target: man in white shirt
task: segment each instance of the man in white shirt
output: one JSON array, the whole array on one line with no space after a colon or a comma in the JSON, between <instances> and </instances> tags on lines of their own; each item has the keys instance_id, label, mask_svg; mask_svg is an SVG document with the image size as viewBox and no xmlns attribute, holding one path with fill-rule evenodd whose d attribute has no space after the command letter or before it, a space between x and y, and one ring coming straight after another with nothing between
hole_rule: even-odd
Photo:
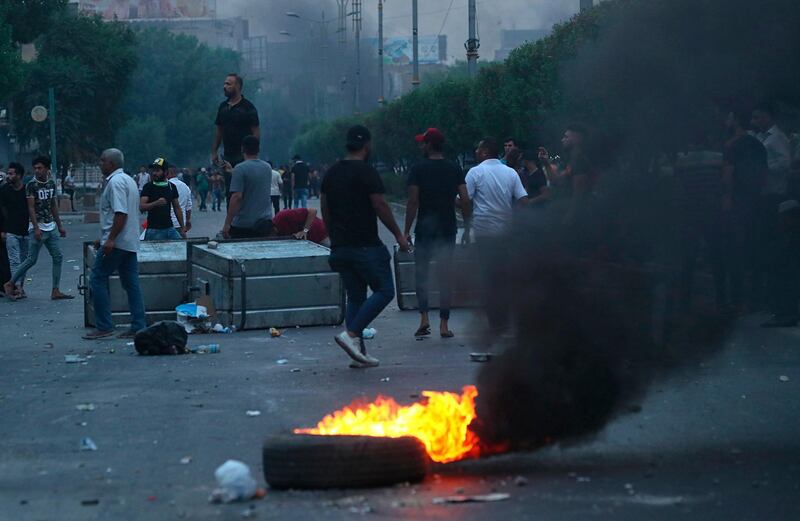
<instances>
[{"instance_id":1,"label":"man in white shirt","mask_svg":"<svg viewBox=\"0 0 800 521\"><path fill-rule=\"evenodd\" d=\"M191 229L191 215L193 207L193 199L190 187L178 177L177 170L174 166L170 165L168 171L167 175L169 182L176 186L179 196L179 204L183 212L185 229L187 234ZM171 216L173 227L177 229L180 234L181 227L173 209L171 210Z\"/></svg>"},{"instance_id":2,"label":"man in white shirt","mask_svg":"<svg viewBox=\"0 0 800 521\"><path fill-rule=\"evenodd\" d=\"M473 214L470 227L466 228L463 242L469 242L471 228L477 239L494 236L503 232L511 220L515 204L525 204L527 193L516 171L502 164L498 158L499 148L495 140L488 138L481 141L475 152L478 165L469 170L466 177L467 190L473 203Z\"/></svg>"},{"instance_id":3,"label":"man in white shirt","mask_svg":"<svg viewBox=\"0 0 800 521\"><path fill-rule=\"evenodd\" d=\"M502 234L507 228L512 219L514 206L518 204L527 204L528 196L516 171L505 165L498 159L499 147L495 139L487 138L480 142L475 152L478 165L469 170L466 177L467 190L473 205L472 221L467 223L462 241L467 244L470 239L470 227L474 230L476 242L484 245L480 248L486 253L495 252L502 246L501 241L492 241L492 239ZM493 268L482 273L483 282L484 304L492 336L488 342L493 342L492 338L500 336L507 325L509 315L508 298L497 299L492 288L499 275Z\"/></svg>"},{"instance_id":4,"label":"man in white shirt","mask_svg":"<svg viewBox=\"0 0 800 521\"><path fill-rule=\"evenodd\" d=\"M135 179L140 193L146 184L150 182L150 176L145 167L140 165L140 171L136 174Z\"/></svg>"},{"instance_id":5,"label":"man in white shirt","mask_svg":"<svg viewBox=\"0 0 800 521\"><path fill-rule=\"evenodd\" d=\"M766 184L764 188L764 194L785 194L787 190L787 184L791 161L791 146L788 138L777 126L774 121L774 110L768 105L762 105L753 110L752 123L757 130L756 136L763 144L767 152L768 174Z\"/></svg>"},{"instance_id":6,"label":"man in white shirt","mask_svg":"<svg viewBox=\"0 0 800 521\"><path fill-rule=\"evenodd\" d=\"M86 340L94 340L114 335L114 325L112 319L109 288L109 278L116 270L127 294L131 320L130 329L119 337L132 337L139 331L146 327L144 304L139 279L137 253L139 242L139 216L140 196L136 182L123 171L124 157L119 149L107 149L100 156L100 168L106 180L100 200L100 212L102 239L96 243L97 251L92 271L91 282L91 292L95 315L96 330L83 336Z\"/></svg>"},{"instance_id":7,"label":"man in white shirt","mask_svg":"<svg viewBox=\"0 0 800 521\"><path fill-rule=\"evenodd\" d=\"M271 186L270 193L271 202L273 207L273 216L277 215L280 211L280 203L283 184L282 174L273 168L271 162L266 162L272 170Z\"/></svg>"}]
</instances>

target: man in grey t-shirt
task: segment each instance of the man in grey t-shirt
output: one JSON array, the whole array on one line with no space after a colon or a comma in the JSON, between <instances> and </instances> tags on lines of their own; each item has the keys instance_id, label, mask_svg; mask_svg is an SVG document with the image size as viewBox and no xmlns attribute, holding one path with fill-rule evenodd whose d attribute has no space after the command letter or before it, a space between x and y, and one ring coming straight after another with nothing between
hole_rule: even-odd
<instances>
[{"instance_id":1,"label":"man in grey t-shirt","mask_svg":"<svg viewBox=\"0 0 800 521\"><path fill-rule=\"evenodd\" d=\"M124 338L131 337L146 327L144 303L139 281L137 252L139 245L139 192L136 182L123 171L124 158L122 152L116 149L108 149L100 156L100 168L105 178L105 186L100 200L102 239L96 245L97 250L91 276L91 292L94 308L96 330L83 336L86 340L94 340L114 335L114 325L112 319L109 288L109 278L115 271L119 273L121 283L127 294L129 309L131 314L130 329L119 336Z\"/></svg>"},{"instance_id":2,"label":"man in grey t-shirt","mask_svg":"<svg viewBox=\"0 0 800 521\"><path fill-rule=\"evenodd\" d=\"M225 238L261 238L270 236L272 225L272 211L270 194L272 171L268 163L258 159L260 146L258 138L251 136L245 136L242 145L242 151L245 160L234 168L230 188L231 196L226 218L222 233ZM231 168L228 163L225 168Z\"/></svg>"}]
</instances>

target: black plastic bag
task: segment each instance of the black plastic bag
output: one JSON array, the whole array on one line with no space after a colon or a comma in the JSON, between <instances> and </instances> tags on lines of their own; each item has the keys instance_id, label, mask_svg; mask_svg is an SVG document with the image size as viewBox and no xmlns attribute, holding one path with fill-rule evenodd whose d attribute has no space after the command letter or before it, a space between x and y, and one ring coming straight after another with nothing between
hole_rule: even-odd
<instances>
[{"instance_id":1,"label":"black plastic bag","mask_svg":"<svg viewBox=\"0 0 800 521\"><path fill-rule=\"evenodd\" d=\"M190 352L187 348L188 335L182 325L175 321L162 321L156 323L145 329L138 332L135 336L134 341L136 351L141 355L171 355L186 354Z\"/></svg>"}]
</instances>

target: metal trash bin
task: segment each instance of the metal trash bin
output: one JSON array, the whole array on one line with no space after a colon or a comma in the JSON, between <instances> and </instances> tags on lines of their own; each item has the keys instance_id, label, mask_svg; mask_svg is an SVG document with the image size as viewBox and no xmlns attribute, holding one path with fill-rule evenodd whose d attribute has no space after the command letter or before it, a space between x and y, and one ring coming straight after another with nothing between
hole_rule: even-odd
<instances>
[{"instance_id":1,"label":"metal trash bin","mask_svg":"<svg viewBox=\"0 0 800 521\"><path fill-rule=\"evenodd\" d=\"M462 308L479 307L481 300L478 284L478 276L480 269L474 249L474 245L465 245L457 244L454 251L451 271L454 275L453 282L452 308ZM419 308L416 293L415 268L414 254L400 251L399 247L395 244L393 261L398 307L402 310L414 310ZM439 307L439 294L438 281L436 275L436 261L429 263L429 303L431 310Z\"/></svg>"},{"instance_id":2,"label":"metal trash bin","mask_svg":"<svg viewBox=\"0 0 800 521\"><path fill-rule=\"evenodd\" d=\"M311 242L293 240L231 241L220 242L213 250L206 245L194 245L192 256L192 280L210 296L214 304L219 322L227 326L233 325L240 329L262 329L272 327L339 325L344 319L344 291L340 275L332 271L328 265L329 249Z\"/></svg>"},{"instance_id":3,"label":"metal trash bin","mask_svg":"<svg viewBox=\"0 0 800 521\"><path fill-rule=\"evenodd\" d=\"M185 302L189 295L188 274L192 245L207 243L209 238L193 238L188 240L168 241L142 241L139 245L138 258L140 285L142 291L146 314L146 320L148 324L163 320L174 320L176 316L175 307ZM84 297L84 322L87 327L95 327L94 310L90 284L92 267L97 253L93 242L84 242L84 260L83 273L79 278L79 291ZM130 317L127 296L117 274L110 277L109 285L112 319L115 325L126 325L130 323Z\"/></svg>"}]
</instances>

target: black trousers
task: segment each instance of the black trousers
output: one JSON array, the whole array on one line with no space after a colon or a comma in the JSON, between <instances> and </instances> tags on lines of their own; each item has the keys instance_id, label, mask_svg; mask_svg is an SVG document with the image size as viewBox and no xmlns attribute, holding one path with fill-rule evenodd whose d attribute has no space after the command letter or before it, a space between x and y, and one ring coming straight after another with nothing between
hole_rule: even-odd
<instances>
[{"instance_id":1,"label":"black trousers","mask_svg":"<svg viewBox=\"0 0 800 521\"><path fill-rule=\"evenodd\" d=\"M415 272L416 294L420 313L425 313L429 311L429 280L430 264L433 260L436 264L436 276L439 292L439 317L444 320L449 320L452 297L452 260L455 243L455 236L425 238L417 236L414 252L415 260Z\"/></svg>"},{"instance_id":2,"label":"black trousers","mask_svg":"<svg viewBox=\"0 0 800 521\"><path fill-rule=\"evenodd\" d=\"M273 207L274 213L273 215L277 215L277 214L280 210L281 196L279 195L271 195L271 202Z\"/></svg>"}]
</instances>

